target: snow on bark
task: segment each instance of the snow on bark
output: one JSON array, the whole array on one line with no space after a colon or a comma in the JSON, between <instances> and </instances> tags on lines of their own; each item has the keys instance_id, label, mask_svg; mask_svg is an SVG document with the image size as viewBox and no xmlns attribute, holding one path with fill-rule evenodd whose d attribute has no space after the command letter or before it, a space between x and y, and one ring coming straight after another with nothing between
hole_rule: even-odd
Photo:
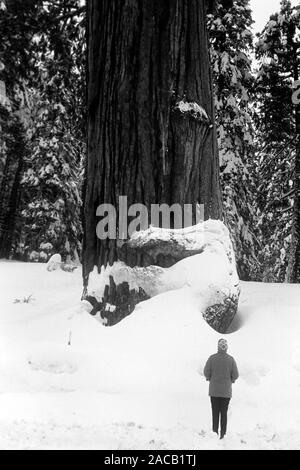
<instances>
[{"instance_id":1,"label":"snow on bark","mask_svg":"<svg viewBox=\"0 0 300 470\"><path fill-rule=\"evenodd\" d=\"M206 112L202 106L195 102L180 101L178 102L177 102L174 108L175 110L179 110L182 114L187 113L197 119L209 121L209 118Z\"/></svg>"},{"instance_id":2,"label":"snow on bark","mask_svg":"<svg viewBox=\"0 0 300 470\"><path fill-rule=\"evenodd\" d=\"M119 260L123 258L129 260L129 265L123 261L114 262L112 266L108 266L98 273L96 267L90 275L86 298L93 306L92 314L100 314L101 318L107 318L107 325L112 325L133 311L137 303L167 291L185 288L196 298L198 307L206 321L216 330L225 333L237 311L239 295L239 281L235 264L235 258L228 230L222 222L215 220L209 220L184 229L164 229L152 227L144 231L137 232L119 248Z\"/></svg>"}]
</instances>

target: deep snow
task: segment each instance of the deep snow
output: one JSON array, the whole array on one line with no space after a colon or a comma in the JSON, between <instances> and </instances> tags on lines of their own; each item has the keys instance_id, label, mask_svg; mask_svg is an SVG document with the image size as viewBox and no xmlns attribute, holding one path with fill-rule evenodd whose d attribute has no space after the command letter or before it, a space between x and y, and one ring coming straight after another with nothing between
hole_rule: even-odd
<instances>
[{"instance_id":1,"label":"deep snow","mask_svg":"<svg viewBox=\"0 0 300 470\"><path fill-rule=\"evenodd\" d=\"M233 387L233 398L229 409L228 436L221 442L210 432L211 416L207 382L203 378L202 371L207 357L215 352L217 341L221 336L209 327L198 312L196 300L186 288L161 294L139 305L133 314L114 327L105 327L78 306L81 293L81 274L79 268L73 273L59 271L47 272L45 264L10 262L1 261L0 266L1 293L0 300L0 449L273 449L300 449L300 291L300 285L241 283L240 309L228 335L229 353L235 357L240 371L240 378ZM27 304L22 300L31 294L32 298Z\"/></svg>"},{"instance_id":2,"label":"deep snow","mask_svg":"<svg viewBox=\"0 0 300 470\"><path fill-rule=\"evenodd\" d=\"M154 265L143 267L131 267L120 261L114 262L112 266L102 267L100 275L96 266L89 276L88 293L102 303L105 289L109 282L111 275L116 285L127 282L130 290L139 291L140 287L150 297L170 291L187 287L191 292L185 292L188 296L193 295L194 300L198 302L198 310L204 313L208 307L224 302L227 298L239 298L239 281L236 269L234 252L228 229L221 221L210 219L196 225L180 229L165 229L154 227L134 233L129 241L132 247L147 245L154 247L153 242L157 241L169 243L171 241L183 249L194 250L202 250L200 253L181 259L170 267L164 268ZM108 310L112 311L116 307L110 304Z\"/></svg>"}]
</instances>

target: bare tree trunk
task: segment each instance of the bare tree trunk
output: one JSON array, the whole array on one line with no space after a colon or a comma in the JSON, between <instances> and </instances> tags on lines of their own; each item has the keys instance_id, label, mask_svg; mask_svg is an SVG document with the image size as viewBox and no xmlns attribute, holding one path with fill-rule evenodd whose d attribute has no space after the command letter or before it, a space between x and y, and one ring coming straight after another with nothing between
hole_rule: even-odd
<instances>
[{"instance_id":1,"label":"bare tree trunk","mask_svg":"<svg viewBox=\"0 0 300 470\"><path fill-rule=\"evenodd\" d=\"M96 209L101 203L112 203L118 210L118 197L124 195L128 196L128 204L143 203L149 208L154 203L205 204L205 218L220 218L222 209L219 186L218 159L214 118L212 86L206 25L205 0L89 0L88 5L88 157L85 180L84 211L84 240L83 269L84 285L87 286L89 274L95 266L99 269L118 260L116 240L99 240L96 235L97 216ZM186 112L178 105L186 102Z\"/></svg>"},{"instance_id":2,"label":"bare tree trunk","mask_svg":"<svg viewBox=\"0 0 300 470\"><path fill-rule=\"evenodd\" d=\"M20 196L20 182L23 165L24 149L24 141L21 123L16 118L7 130L7 142L6 157L2 176L1 174L0 195L0 257L8 258L10 256L13 242L16 235L15 230L16 220Z\"/></svg>"}]
</instances>

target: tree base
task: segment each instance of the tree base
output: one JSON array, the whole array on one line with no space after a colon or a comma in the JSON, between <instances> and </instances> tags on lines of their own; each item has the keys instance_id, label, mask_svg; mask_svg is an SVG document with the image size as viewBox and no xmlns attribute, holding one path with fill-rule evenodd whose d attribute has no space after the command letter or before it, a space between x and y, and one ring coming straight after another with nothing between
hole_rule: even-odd
<instances>
[{"instance_id":1,"label":"tree base","mask_svg":"<svg viewBox=\"0 0 300 470\"><path fill-rule=\"evenodd\" d=\"M216 304L211 306L207 308L203 314L203 317L210 326L219 333L226 333L237 311L238 305L239 295L232 297L228 297L224 299L223 303Z\"/></svg>"},{"instance_id":2,"label":"tree base","mask_svg":"<svg viewBox=\"0 0 300 470\"><path fill-rule=\"evenodd\" d=\"M89 314L94 316L98 315L102 323L107 326L113 326L132 313L136 305L141 302L150 298L141 287L138 291L129 288L129 284L126 282L116 285L112 275L110 279L109 285L106 286L104 295L102 301L98 301L95 297L87 296L85 298L93 307Z\"/></svg>"},{"instance_id":3,"label":"tree base","mask_svg":"<svg viewBox=\"0 0 300 470\"><path fill-rule=\"evenodd\" d=\"M100 274L93 272L84 298L91 303L93 307L91 314L98 315L103 323L109 326L117 323L132 312L138 303L161 293L187 286L191 289L191 293L202 300L199 308L204 318L211 327L220 333L226 333L237 311L240 290L235 264L235 259L228 231L222 222L210 220L187 229L177 230L153 228L137 233L119 249L119 258L124 259L129 258L129 262L119 261L103 269Z\"/></svg>"}]
</instances>

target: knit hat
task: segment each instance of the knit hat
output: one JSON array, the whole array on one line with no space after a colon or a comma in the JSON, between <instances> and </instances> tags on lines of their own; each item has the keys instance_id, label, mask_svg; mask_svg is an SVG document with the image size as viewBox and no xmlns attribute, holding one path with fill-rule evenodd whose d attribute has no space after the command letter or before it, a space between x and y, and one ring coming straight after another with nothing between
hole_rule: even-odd
<instances>
[{"instance_id":1,"label":"knit hat","mask_svg":"<svg viewBox=\"0 0 300 470\"><path fill-rule=\"evenodd\" d=\"M227 351L228 347L228 344L226 339L220 339L218 342L218 350Z\"/></svg>"}]
</instances>

